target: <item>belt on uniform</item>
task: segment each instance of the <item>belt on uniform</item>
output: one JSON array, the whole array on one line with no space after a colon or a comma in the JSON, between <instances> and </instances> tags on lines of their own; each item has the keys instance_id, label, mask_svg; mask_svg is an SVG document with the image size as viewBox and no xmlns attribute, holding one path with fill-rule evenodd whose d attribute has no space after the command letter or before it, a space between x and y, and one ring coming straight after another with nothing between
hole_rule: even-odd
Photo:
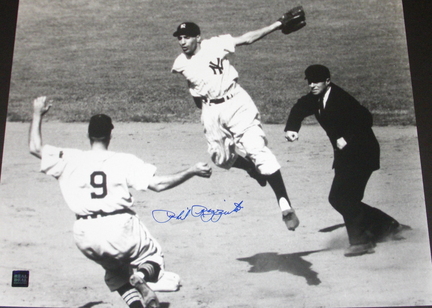
<instances>
[{"instance_id":1,"label":"belt on uniform","mask_svg":"<svg viewBox=\"0 0 432 308\"><path fill-rule=\"evenodd\" d=\"M232 98L238 93L239 93L239 89L235 87L239 86L237 84L237 79L234 79L230 86L226 89L225 93L230 92L232 92L229 94L219 98L213 99L208 100L207 102L211 104L218 104L223 103Z\"/></svg>"},{"instance_id":2,"label":"belt on uniform","mask_svg":"<svg viewBox=\"0 0 432 308\"><path fill-rule=\"evenodd\" d=\"M218 104L223 103L228 100L232 98L235 95L231 94L230 95L220 98L214 99L210 99L209 102L214 104Z\"/></svg>"},{"instance_id":3,"label":"belt on uniform","mask_svg":"<svg viewBox=\"0 0 432 308\"><path fill-rule=\"evenodd\" d=\"M229 95L219 98L215 99L211 99L210 98L209 103L218 104L223 103L228 100L232 98L236 94L229 94Z\"/></svg>"},{"instance_id":4,"label":"belt on uniform","mask_svg":"<svg viewBox=\"0 0 432 308\"><path fill-rule=\"evenodd\" d=\"M87 215L76 215L76 218L79 219L92 219L97 218L114 215L118 214L129 213L134 213L130 210L126 209L121 209L123 210L119 210L107 213L108 212L102 212L102 211Z\"/></svg>"}]
</instances>

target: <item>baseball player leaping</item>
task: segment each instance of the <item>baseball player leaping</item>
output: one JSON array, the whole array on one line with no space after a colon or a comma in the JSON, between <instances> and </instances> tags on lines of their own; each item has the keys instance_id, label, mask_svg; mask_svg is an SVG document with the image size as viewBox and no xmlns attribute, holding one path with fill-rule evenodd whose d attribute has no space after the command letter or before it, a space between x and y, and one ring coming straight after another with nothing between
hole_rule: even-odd
<instances>
[{"instance_id":1,"label":"baseball player leaping","mask_svg":"<svg viewBox=\"0 0 432 308\"><path fill-rule=\"evenodd\" d=\"M210 38L206 40L202 40L199 26L192 22L184 22L179 25L173 36L178 38L178 42L183 52L176 59L172 68L172 72L181 74L186 78L190 92L198 108L202 109L201 119L208 145L208 150L214 163L221 168L229 169L233 167L243 169L262 186L269 183L275 194L282 213L282 217L289 230L294 230L299 225L299 221L290 203L280 170L280 166L275 156L267 146L267 140L260 121L260 113L248 93L238 83L238 74L227 58L228 54L235 53L235 46L248 45L283 27L287 17L286 13L281 19L266 27L235 37L228 34ZM299 29L299 25L292 24Z\"/></svg>"},{"instance_id":2,"label":"baseball player leaping","mask_svg":"<svg viewBox=\"0 0 432 308\"><path fill-rule=\"evenodd\" d=\"M150 234L135 212L131 208L135 201L128 189L161 191L172 188L195 176L207 178L211 176L211 169L206 163L199 163L177 174L162 176L155 176L156 167L131 154L113 152L108 150L111 137L111 131L114 127L110 117L102 114L93 116L90 120L88 131L91 147L90 151L62 148L42 144L41 125L43 116L51 107L46 102L46 97L39 97L33 101L33 117L30 129L29 142L30 153L41 159L41 171L58 179L62 193L67 204L76 215L77 219L74 224L73 231L76 245L85 256L99 264L106 270L105 281L111 291L117 291L131 308L150 307L160 307L155 291L177 291L180 285L179 275L164 270L164 258L159 244Z\"/></svg>"}]
</instances>

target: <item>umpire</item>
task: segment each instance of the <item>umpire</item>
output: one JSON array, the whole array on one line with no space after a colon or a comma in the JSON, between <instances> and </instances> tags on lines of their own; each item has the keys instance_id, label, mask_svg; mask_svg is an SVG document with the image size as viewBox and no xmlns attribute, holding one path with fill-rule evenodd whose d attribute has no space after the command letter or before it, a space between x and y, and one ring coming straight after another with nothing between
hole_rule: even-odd
<instances>
[{"instance_id":1,"label":"umpire","mask_svg":"<svg viewBox=\"0 0 432 308\"><path fill-rule=\"evenodd\" d=\"M379 144L372 129L373 122L371 113L354 98L340 87L331 82L329 69L322 65L316 64L308 67L305 71L306 78L311 92L300 98L291 110L284 130L287 141L293 141L297 140L302 121L307 116L314 115L327 134L334 150L334 158L333 167L335 174L329 195L329 202L343 217L348 235L350 245L345 251L345 256L356 256L374 252L373 248L376 242L384 241L391 238L395 239L406 226L399 224L396 220L377 208L372 207L362 202L367 183L373 171L378 170L380 166L380 153Z\"/></svg>"}]
</instances>

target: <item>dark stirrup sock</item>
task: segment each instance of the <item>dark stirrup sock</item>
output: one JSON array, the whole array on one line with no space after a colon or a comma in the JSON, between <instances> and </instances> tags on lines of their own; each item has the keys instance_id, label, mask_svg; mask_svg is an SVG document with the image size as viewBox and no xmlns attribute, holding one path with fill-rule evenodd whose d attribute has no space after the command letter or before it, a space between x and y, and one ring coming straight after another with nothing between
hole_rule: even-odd
<instances>
[{"instance_id":1,"label":"dark stirrup sock","mask_svg":"<svg viewBox=\"0 0 432 308\"><path fill-rule=\"evenodd\" d=\"M144 280L147 282L154 282L154 283L158 281L159 275L161 269L159 264L156 263L151 261L147 261L139 266L138 271L144 274Z\"/></svg>"},{"instance_id":2,"label":"dark stirrup sock","mask_svg":"<svg viewBox=\"0 0 432 308\"><path fill-rule=\"evenodd\" d=\"M252 161L241 156L238 156L233 165L233 167L245 170L247 171L254 167L255 170L255 166L252 162Z\"/></svg>"},{"instance_id":3,"label":"dark stirrup sock","mask_svg":"<svg viewBox=\"0 0 432 308\"><path fill-rule=\"evenodd\" d=\"M289 199L284 183L280 170L279 170L274 173L270 175L266 175L265 177L267 181L270 185L274 192L278 201L278 203L281 198L285 198L288 202L290 205L291 203Z\"/></svg>"},{"instance_id":4,"label":"dark stirrup sock","mask_svg":"<svg viewBox=\"0 0 432 308\"><path fill-rule=\"evenodd\" d=\"M241 157L243 156L238 156L232 167L233 167L245 170L249 175L251 177L256 180L259 184L259 185L263 187L266 186L267 181L266 180L265 176L261 174L257 171L256 167L252 161L247 158Z\"/></svg>"},{"instance_id":5,"label":"dark stirrup sock","mask_svg":"<svg viewBox=\"0 0 432 308\"><path fill-rule=\"evenodd\" d=\"M127 305L131 308L144 308L141 301L141 297L137 289L134 288L131 284L127 283L117 290L117 291L123 299Z\"/></svg>"}]
</instances>

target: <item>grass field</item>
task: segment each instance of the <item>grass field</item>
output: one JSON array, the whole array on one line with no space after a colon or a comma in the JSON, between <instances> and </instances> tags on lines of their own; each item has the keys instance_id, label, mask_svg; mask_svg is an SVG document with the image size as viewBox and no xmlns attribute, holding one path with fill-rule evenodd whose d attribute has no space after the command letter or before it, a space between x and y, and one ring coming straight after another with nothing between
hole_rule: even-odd
<instances>
[{"instance_id":1,"label":"grass field","mask_svg":"<svg viewBox=\"0 0 432 308\"><path fill-rule=\"evenodd\" d=\"M70 122L87 120L92 113L101 112L109 114L117 121L170 122L198 122L199 114L187 91L185 80L169 72L173 61L181 51L172 33L180 22L187 20L195 21L201 26L204 38L225 33L236 35L264 26L277 19L281 13L296 5L302 4L307 14L307 27L287 37L277 32L250 46L238 48L232 62L240 73L240 83L253 97L261 112L265 123L284 123L289 109L308 89L303 77L303 71L308 65L319 62L328 66L333 74L333 81L346 89L375 114L375 125L415 125L415 120L401 2L396 0L324 0L305 0L298 2L271 0L212 1L136 0L72 0L66 1L20 0L8 115L9 121L28 121L30 117L29 101L37 95L47 95L54 99L56 106L47 119Z\"/></svg>"}]
</instances>

